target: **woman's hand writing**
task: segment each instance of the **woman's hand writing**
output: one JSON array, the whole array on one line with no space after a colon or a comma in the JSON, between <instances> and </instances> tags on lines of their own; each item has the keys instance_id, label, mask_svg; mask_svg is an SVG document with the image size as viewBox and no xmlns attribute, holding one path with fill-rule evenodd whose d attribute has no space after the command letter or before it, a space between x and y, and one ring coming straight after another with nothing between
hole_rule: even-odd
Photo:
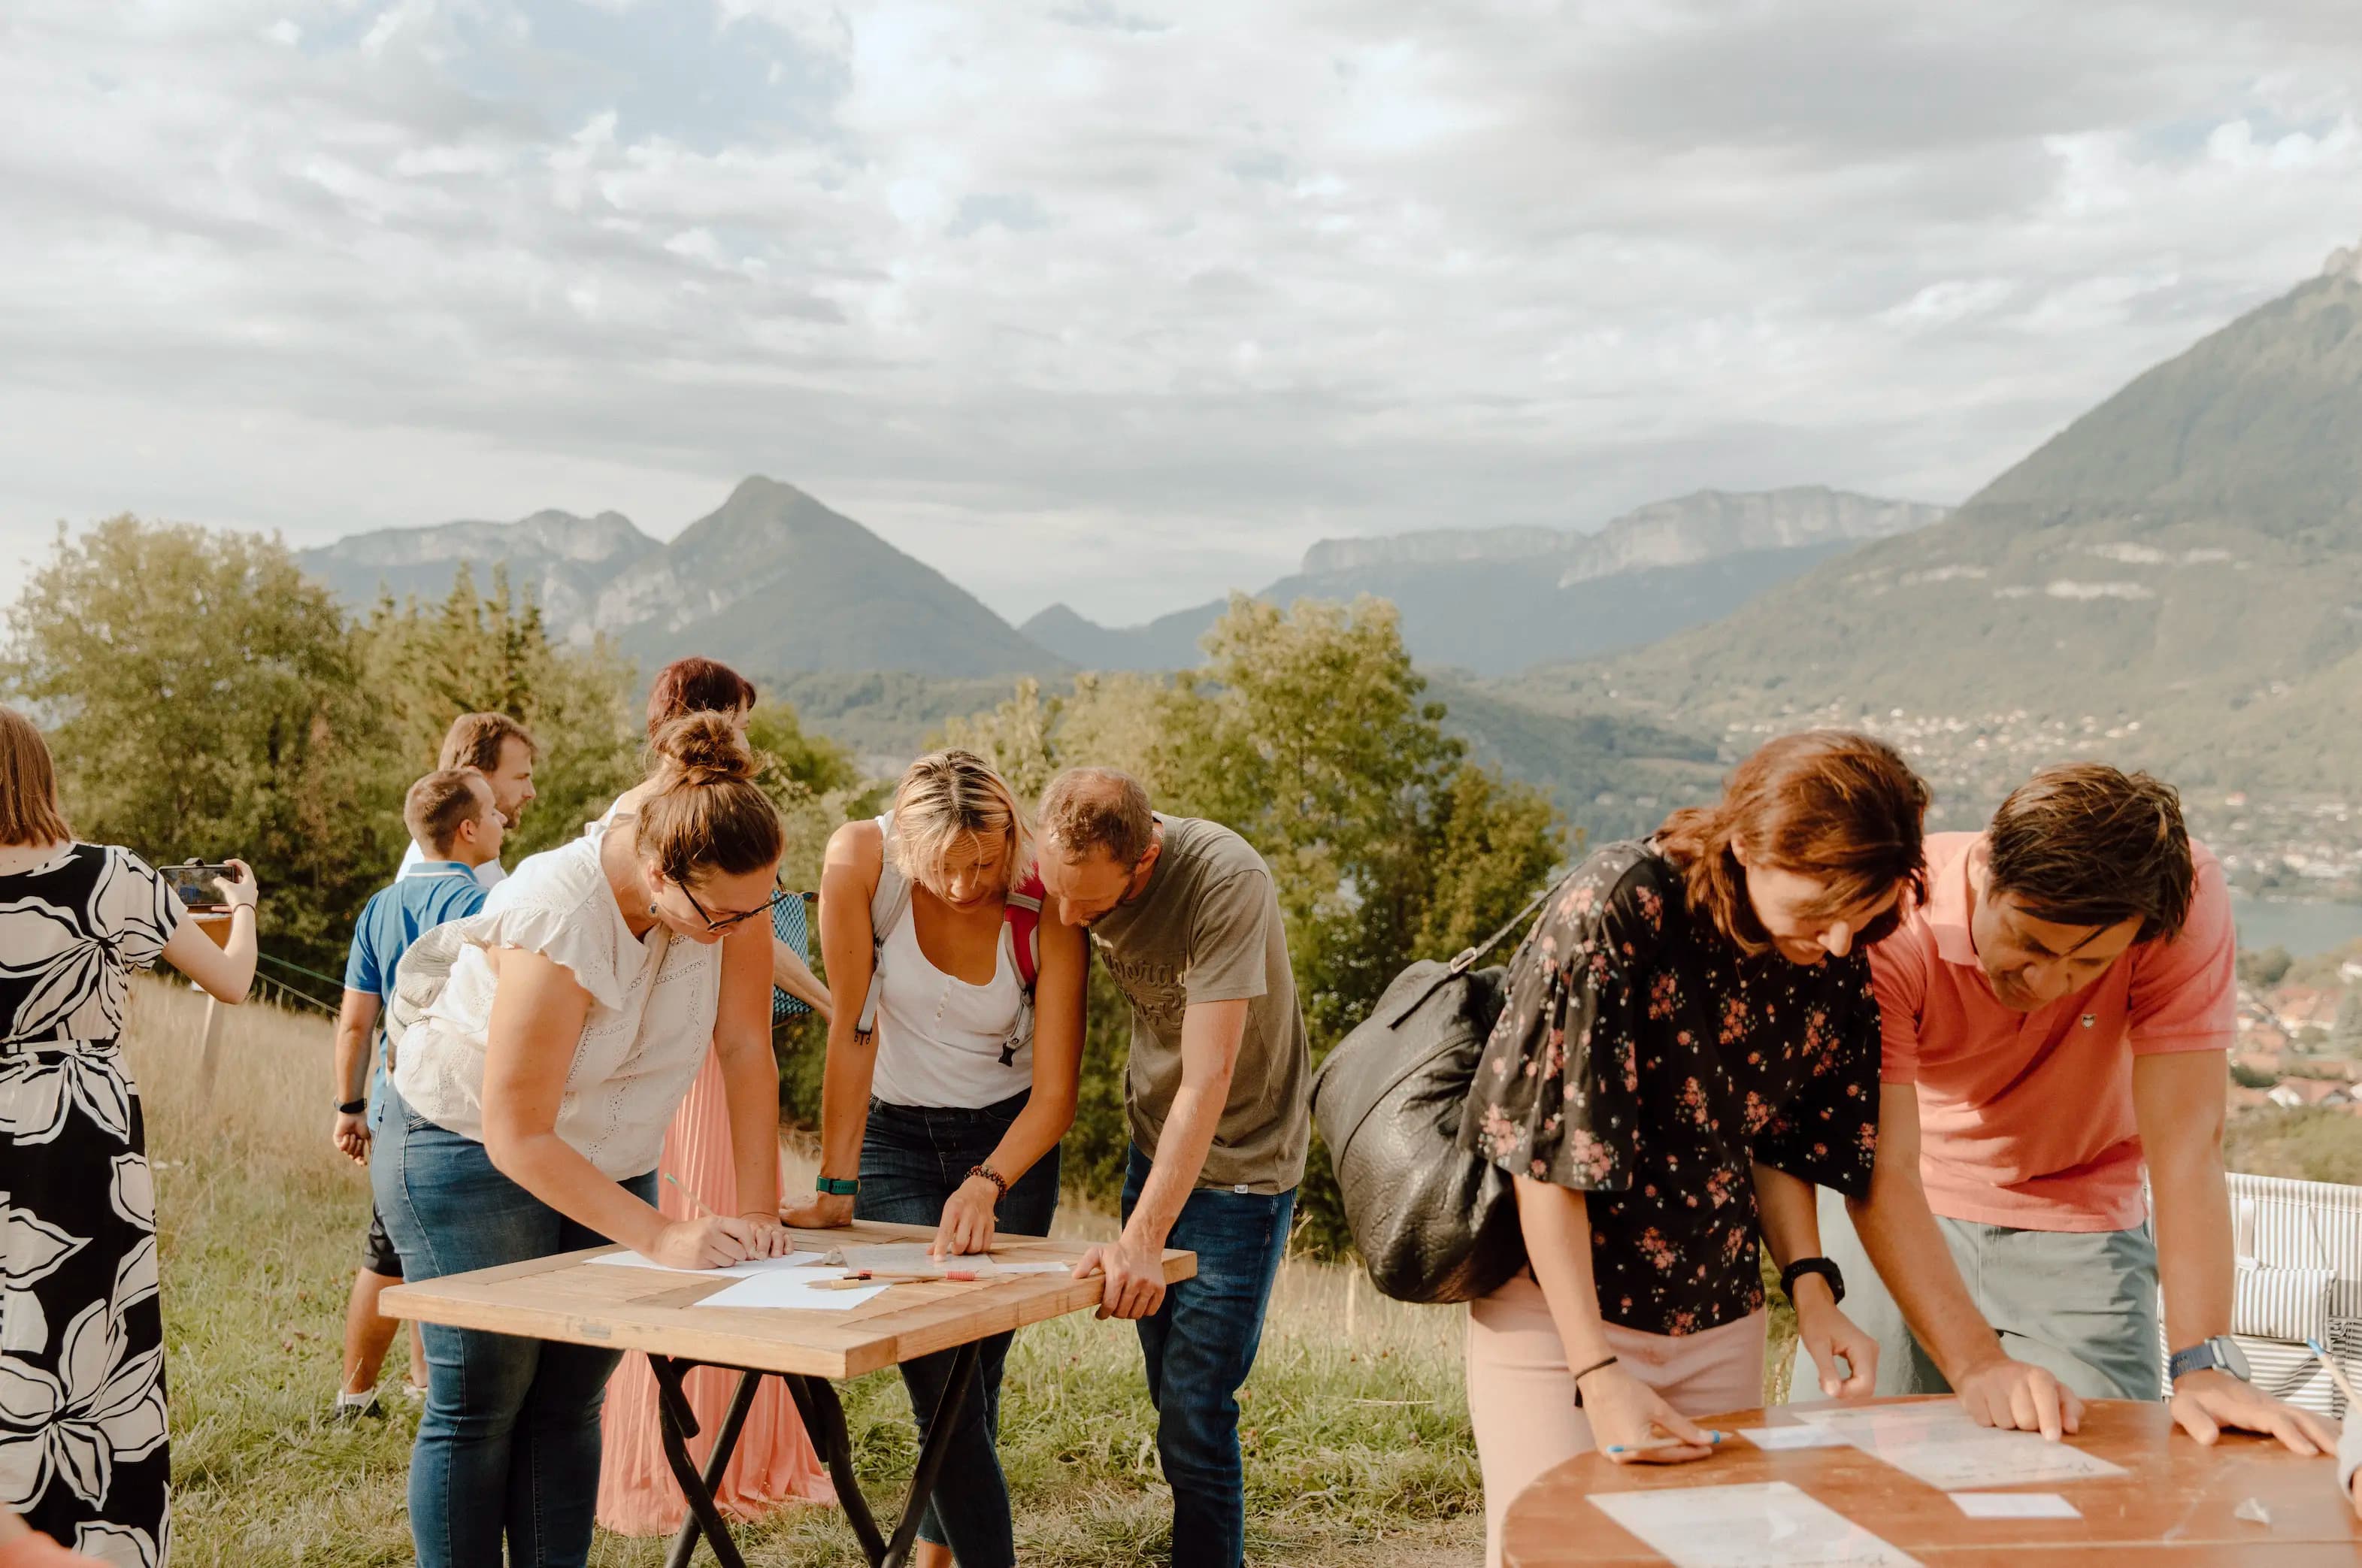
<instances>
[{"instance_id":1,"label":"woman's hand writing","mask_svg":"<svg viewBox=\"0 0 2362 1568\"><path fill-rule=\"evenodd\" d=\"M995 1211L999 1194L994 1183L982 1176L969 1176L945 1204L937 1235L929 1250L934 1257L989 1253L996 1234Z\"/></svg>"},{"instance_id":2,"label":"woman's hand writing","mask_svg":"<svg viewBox=\"0 0 2362 1568\"><path fill-rule=\"evenodd\" d=\"M772 1250L786 1233L774 1226L767 1230L752 1220L706 1217L670 1222L665 1226L650 1256L657 1262L676 1268L698 1270L724 1267L752 1259L780 1254Z\"/></svg>"},{"instance_id":3,"label":"woman's hand writing","mask_svg":"<svg viewBox=\"0 0 2362 1568\"><path fill-rule=\"evenodd\" d=\"M1688 1463L1712 1455L1722 1434L1701 1429L1672 1408L1659 1395L1618 1366L1611 1365L1591 1373L1582 1379L1583 1413L1588 1418L1598 1447L1613 1463ZM1653 1446L1667 1437L1674 1441L1671 1446Z\"/></svg>"}]
</instances>

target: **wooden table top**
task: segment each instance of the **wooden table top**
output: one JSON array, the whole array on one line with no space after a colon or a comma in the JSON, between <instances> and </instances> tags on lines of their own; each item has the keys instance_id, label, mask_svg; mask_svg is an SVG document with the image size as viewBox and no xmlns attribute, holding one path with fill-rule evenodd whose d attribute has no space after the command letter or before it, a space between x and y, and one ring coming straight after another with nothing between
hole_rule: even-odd
<instances>
[{"instance_id":1,"label":"wooden table top","mask_svg":"<svg viewBox=\"0 0 2362 1568\"><path fill-rule=\"evenodd\" d=\"M1660 1563L1666 1561L1586 1500L1593 1494L1785 1481L1933 1568L2021 1568L2029 1562L2131 1562L2141 1568L2223 1568L2260 1563L2280 1568L2362 1562L2362 1532L2352 1507L2338 1496L2331 1460L2300 1458L2268 1439L2227 1432L2212 1451L2177 1431L2160 1402L2104 1401L2091 1404L2074 1445L2124 1467L2125 1475L1994 1489L2058 1493L2082 1511L2080 1519L1970 1519L1944 1493L1850 1447L1766 1452L1739 1439L1729 1451L1690 1465L1614 1464L1595 1452L1546 1473L1513 1502L1504 1529L1504 1558L1510 1568ZM1787 1408L1701 1418L1700 1423L1723 1430L1799 1423ZM2236 1518L2233 1510L2252 1496L2269 1512L2268 1527Z\"/></svg>"},{"instance_id":2,"label":"wooden table top","mask_svg":"<svg viewBox=\"0 0 2362 1568\"><path fill-rule=\"evenodd\" d=\"M647 1352L714 1364L842 1379L900 1364L915 1357L1098 1305L1102 1282L1054 1274L1012 1275L988 1281L897 1283L861 1305L843 1311L698 1307L703 1297L737 1282L734 1278L590 1264L590 1259L624 1249L602 1247L391 1287L380 1298L386 1316L557 1342ZM935 1228L856 1221L839 1230L791 1231L800 1250L824 1252L843 1246L933 1240ZM1003 1263L1079 1259L1088 1243L1004 1234L993 1255ZM1163 1261L1167 1284L1195 1275L1195 1253L1167 1249Z\"/></svg>"}]
</instances>

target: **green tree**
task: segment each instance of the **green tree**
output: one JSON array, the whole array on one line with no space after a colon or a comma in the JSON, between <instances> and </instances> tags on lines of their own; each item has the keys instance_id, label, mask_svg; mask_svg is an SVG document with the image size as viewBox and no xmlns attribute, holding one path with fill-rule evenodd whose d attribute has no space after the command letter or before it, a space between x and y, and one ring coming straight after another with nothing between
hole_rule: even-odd
<instances>
[{"instance_id":1,"label":"green tree","mask_svg":"<svg viewBox=\"0 0 2362 1568\"><path fill-rule=\"evenodd\" d=\"M125 845L152 861L238 856L254 866L262 892L259 929L266 953L330 973L340 961L354 911L388 873L402 845L388 735L358 679L354 641L327 592L301 576L289 551L273 537L144 524L126 514L71 539L63 530L15 604L0 682L49 725L65 809L81 837Z\"/></svg>"},{"instance_id":2,"label":"green tree","mask_svg":"<svg viewBox=\"0 0 2362 1568\"><path fill-rule=\"evenodd\" d=\"M579 648L551 642L537 605L513 593L504 568L495 568L490 596L478 593L469 567L461 563L450 591L438 606L381 600L357 634L365 685L381 712L411 778L433 767L444 733L458 715L474 711L504 712L532 731L541 750L535 780L537 796L502 854L508 862L568 840L641 776L641 733L630 702L634 670L602 640Z\"/></svg>"}]
</instances>

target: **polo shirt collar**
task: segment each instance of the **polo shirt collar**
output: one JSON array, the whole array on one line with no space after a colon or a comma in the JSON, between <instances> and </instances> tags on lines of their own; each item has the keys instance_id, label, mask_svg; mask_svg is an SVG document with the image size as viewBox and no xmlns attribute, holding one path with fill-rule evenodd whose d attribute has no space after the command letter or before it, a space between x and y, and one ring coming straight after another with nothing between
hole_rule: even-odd
<instances>
[{"instance_id":1,"label":"polo shirt collar","mask_svg":"<svg viewBox=\"0 0 2362 1568\"><path fill-rule=\"evenodd\" d=\"M449 861L437 862L423 860L407 874L413 878L425 877L440 878L456 876L472 878L475 870L464 863Z\"/></svg>"},{"instance_id":2,"label":"polo shirt collar","mask_svg":"<svg viewBox=\"0 0 2362 1568\"><path fill-rule=\"evenodd\" d=\"M1984 834L1965 836L1956 858L1929 867L1929 897L1926 916L1938 956L1950 964L1981 969L1970 931L1970 868L1972 858L1984 843Z\"/></svg>"}]
</instances>

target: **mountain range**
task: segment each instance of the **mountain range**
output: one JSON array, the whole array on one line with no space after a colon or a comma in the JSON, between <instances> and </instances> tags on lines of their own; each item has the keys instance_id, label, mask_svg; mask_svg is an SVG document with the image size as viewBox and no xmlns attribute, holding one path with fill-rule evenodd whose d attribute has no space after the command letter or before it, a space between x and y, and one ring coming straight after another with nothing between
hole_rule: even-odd
<instances>
[{"instance_id":1,"label":"mountain range","mask_svg":"<svg viewBox=\"0 0 2362 1568\"><path fill-rule=\"evenodd\" d=\"M2138 377L1992 480L1942 523L1823 563L1712 623L1614 657L1536 671L1518 680L1516 696L1568 711L1590 705L1709 732L1816 719L1903 721L1926 734L2013 714L2052 715L2081 731L2114 732L2112 751L2185 782L2336 792L2352 786L2362 734L2362 256L2337 252L2322 272Z\"/></svg>"},{"instance_id":2,"label":"mountain range","mask_svg":"<svg viewBox=\"0 0 2362 1568\"><path fill-rule=\"evenodd\" d=\"M1590 532L1530 528L1427 530L1388 536L1319 540L1308 550L1297 573L1265 587L1258 596L1283 605L1300 598L1351 600L1364 593L1393 601L1400 613L1406 644L1421 663L1492 675L1636 646L1725 615L1755 595L1861 543L1926 527L1944 518L1947 508L1811 487L1749 493L1706 491L1643 506ZM1102 669L1170 669L1198 663L1198 642L1227 606L1216 600L1133 627L1102 627L1062 602L1042 612L1019 628L1031 639L1077 667Z\"/></svg>"}]
</instances>

